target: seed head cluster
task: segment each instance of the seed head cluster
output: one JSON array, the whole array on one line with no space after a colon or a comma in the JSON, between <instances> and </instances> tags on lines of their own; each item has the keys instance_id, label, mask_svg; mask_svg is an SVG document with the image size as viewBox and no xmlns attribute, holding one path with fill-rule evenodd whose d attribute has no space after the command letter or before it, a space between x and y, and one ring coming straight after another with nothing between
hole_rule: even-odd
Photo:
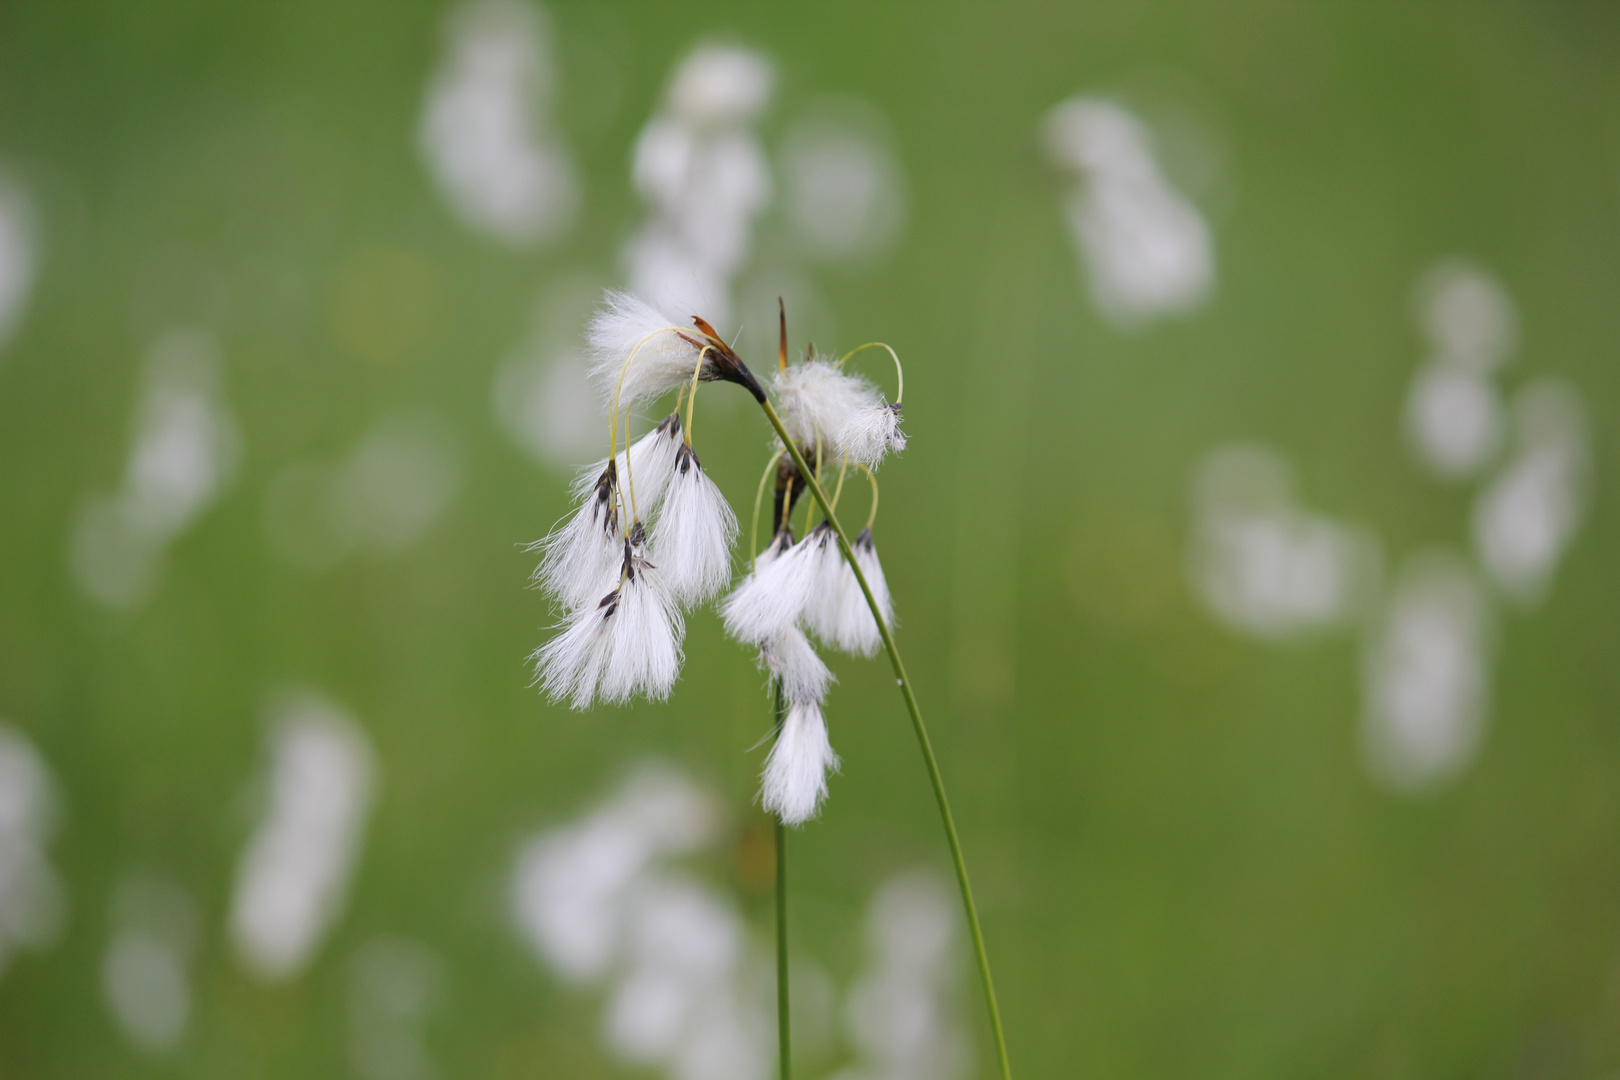
<instances>
[{"instance_id":1,"label":"seed head cluster","mask_svg":"<svg viewBox=\"0 0 1620 1080\"><path fill-rule=\"evenodd\" d=\"M830 522L824 519L796 541L790 520L808 482L780 440L772 453L776 480L770 540L720 606L729 635L755 649L779 696L779 722L762 778L762 803L789 825L802 823L817 814L839 760L830 744L823 707L832 677L811 640L855 655L872 656L883 642L873 604L892 628L893 607L871 532L878 490L872 473L886 455L904 449L899 402L889 403L869 381L844 371L842 361L812 355L790 366L785 343L770 394L725 341L700 317L685 328L638 297L611 291L586 329L592 376L610 417L610 454L581 473L573 488L577 508L534 548L542 554L534 580L555 598L563 613L555 635L532 655L538 684L551 698L583 711L599 699L617 705L638 696L666 699L680 673L685 612L714 599L730 585L738 521L726 499L703 468L691 437L692 412L700 385L721 380L741 385L763 404L774 397L783 428L826 489L836 484L835 503L851 473L865 474L872 486L871 516L849 551L871 594L870 604ZM675 393L675 407L648 432L629 444L629 416ZM621 427L628 446L617 449Z\"/></svg>"}]
</instances>

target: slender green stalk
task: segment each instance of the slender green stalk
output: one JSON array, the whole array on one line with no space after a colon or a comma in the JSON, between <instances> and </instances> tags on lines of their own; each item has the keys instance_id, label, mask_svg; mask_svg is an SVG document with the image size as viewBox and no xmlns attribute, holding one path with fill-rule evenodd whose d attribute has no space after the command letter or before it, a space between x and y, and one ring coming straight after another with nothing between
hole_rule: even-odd
<instances>
[{"instance_id":1,"label":"slender green stalk","mask_svg":"<svg viewBox=\"0 0 1620 1080\"><path fill-rule=\"evenodd\" d=\"M1011 1071L983 936L958 835L949 806L939 768L912 688L891 633L853 552L849 539L834 513L832 505L818 480L811 471L769 400L762 400L761 407L793 459L799 471L835 533L843 556L853 572L871 609L906 704L935 795L950 849L968 922L997 1052L1002 1080L1011 1080Z\"/></svg>"},{"instance_id":2,"label":"slender green stalk","mask_svg":"<svg viewBox=\"0 0 1620 1080\"><path fill-rule=\"evenodd\" d=\"M778 1021L780 1080L790 1080L791 1067L788 947L787 942L787 887L785 854L786 828L778 816L775 820L776 925L777 1003ZM775 705L777 722L779 731L786 710L780 680L775 683Z\"/></svg>"}]
</instances>

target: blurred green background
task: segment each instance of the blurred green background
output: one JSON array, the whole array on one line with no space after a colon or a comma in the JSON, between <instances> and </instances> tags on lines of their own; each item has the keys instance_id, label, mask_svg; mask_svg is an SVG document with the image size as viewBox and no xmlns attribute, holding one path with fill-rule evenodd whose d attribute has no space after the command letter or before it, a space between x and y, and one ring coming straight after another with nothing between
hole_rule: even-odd
<instances>
[{"instance_id":1,"label":"blurred green background","mask_svg":"<svg viewBox=\"0 0 1620 1080\"><path fill-rule=\"evenodd\" d=\"M523 548L567 511L569 468L535 459L503 430L492 387L509 356L577 338L584 310L556 299L626 280L622 249L649 214L630 177L631 150L682 57L706 39L755 48L775 66L775 95L752 129L774 161L793 121L832 95L859 100L889 139L905 210L892 245L860 259L804 255L776 199L756 217L729 327L756 368L769 367L774 294L784 292L796 346L889 341L907 362L907 452L886 466L878 538L902 623L900 642L935 739L980 898L1016 1075L1144 1077L1600 1077L1620 1069L1620 590L1611 420L1620 397L1620 14L1611 4L664 5L548 2L549 136L573 158L578 215L544 242L507 244L458 218L426 162L417 135L454 8L442 3L7 3L0 6L0 166L33 207L34 279L0 355L0 719L24 735L53 777L59 820L43 850L62 888L59 932L11 952L0 980L0 1077L376 1077L353 1053L353 958L369 941L407 939L434 958L437 989L419 1024L432 1073L459 1077L644 1076L598 1037L605 990L560 982L514 929L507 892L517 847L536 830L579 819L639 760L673 762L725 808L724 838L689 864L765 938L771 924L764 818L753 802L769 713L752 660L705 610L690 617L685 672L670 702L572 713L539 697L524 661L553 619ZM1539 604L1494 602L1488 718L1468 763L1415 795L1381 781L1362 753L1364 631L1358 619L1270 642L1218 619L1189 576L1194 474L1214 447L1259 441L1292 462L1298 501L1377 536L1386 571L1433 544L1468 555L1477 482L1444 484L1423 471L1401 431L1408 386L1429 349L1411 297L1425 270L1454 254L1489 269L1517 308L1520 341L1501 387L1557 375L1583 396L1593 447L1585 513ZM375 754L376 794L345 903L298 974L265 982L238 959L226 929L237 865L262 804L268 709L287 687L311 687L353 715ZM791 837L796 945L841 996L863 966L866 904L895 871L948 866L925 775L885 661L837 657L828 718L844 767L821 819ZM1124 329L1097 311L1063 214L1068 180L1042 145L1047 110L1078 92L1125 101L1161 139L1164 172L1209 222L1217 283L1197 309ZM165 544L160 573L136 602L100 603L78 580L73 546L87 499L122 482L149 352L175 326L210 334L240 449L227 483ZM441 454L443 506L408 544L376 543L301 561L277 555L273 505L292 464L339 461L387 416L425 416ZM155 874L190 898L189 1019L172 1045L150 1052L125 1037L103 991L120 881ZM768 446L764 421L724 386L699 398L698 444L705 465L744 517ZM990 1076L989 1033L964 958L950 1014L973 1048L968 1074ZM800 1071L827 1076L859 1057L837 1021Z\"/></svg>"}]
</instances>

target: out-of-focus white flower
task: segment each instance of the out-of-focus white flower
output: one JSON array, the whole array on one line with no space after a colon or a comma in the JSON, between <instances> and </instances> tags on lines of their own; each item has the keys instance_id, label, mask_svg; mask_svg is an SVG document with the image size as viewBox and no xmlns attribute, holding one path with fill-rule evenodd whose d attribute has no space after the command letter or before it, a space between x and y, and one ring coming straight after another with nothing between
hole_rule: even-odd
<instances>
[{"instance_id":1,"label":"out-of-focus white flower","mask_svg":"<svg viewBox=\"0 0 1620 1080\"><path fill-rule=\"evenodd\" d=\"M774 77L770 63L754 52L730 46L701 46L686 57L673 73L662 112L650 120L635 143L632 180L649 204L649 221L625 248L632 288L660 305L685 312L704 310L721 326L731 321L731 277L748 259L753 219L771 198L770 172L762 145L748 127L768 106Z\"/></svg>"},{"instance_id":2,"label":"out-of-focus white flower","mask_svg":"<svg viewBox=\"0 0 1620 1080\"><path fill-rule=\"evenodd\" d=\"M961 944L948 893L929 875L913 872L895 876L880 888L869 909L867 920L868 963L846 1001L846 1025L856 1050L856 1062L836 1075L834 1080L956 1080L965 1076L969 1063L968 1046L954 1005Z\"/></svg>"},{"instance_id":3,"label":"out-of-focus white flower","mask_svg":"<svg viewBox=\"0 0 1620 1080\"><path fill-rule=\"evenodd\" d=\"M1409 558L1403 567L1367 653L1364 731L1370 761L1377 774L1398 789L1423 789L1454 775L1467 765L1479 743L1489 706L1489 617L1485 599L1466 563L1447 552L1430 552Z\"/></svg>"},{"instance_id":4,"label":"out-of-focus white flower","mask_svg":"<svg viewBox=\"0 0 1620 1080\"><path fill-rule=\"evenodd\" d=\"M1493 582L1510 598L1524 604L1535 604L1543 596L1556 565L1574 535L1584 511L1589 463L1584 406L1577 391L1566 383L1544 380L1525 386L1515 398L1513 409L1517 447L1502 471L1480 495L1473 511L1473 528L1476 551Z\"/></svg>"},{"instance_id":5,"label":"out-of-focus white flower","mask_svg":"<svg viewBox=\"0 0 1620 1080\"><path fill-rule=\"evenodd\" d=\"M113 932L102 966L102 989L106 1004L123 1033L136 1048L151 1054L173 1051L183 1039L191 1012L191 987L188 969L197 934L196 906L184 889L165 877L144 872L126 877L116 888L112 912Z\"/></svg>"},{"instance_id":6,"label":"out-of-focus white flower","mask_svg":"<svg viewBox=\"0 0 1620 1080\"><path fill-rule=\"evenodd\" d=\"M1406 431L1416 453L1431 472L1444 479L1460 479L1473 475L1489 461L1500 445L1503 425L1500 396L1491 374L1505 361L1516 341L1517 319L1510 299L1500 285L1478 268L1455 259L1444 261L1425 274L1417 289L1418 315L1430 341L1432 356L1416 374L1407 402Z\"/></svg>"},{"instance_id":7,"label":"out-of-focus white flower","mask_svg":"<svg viewBox=\"0 0 1620 1080\"><path fill-rule=\"evenodd\" d=\"M4 345L19 322L33 283L38 252L38 231L32 204L20 186L0 175L0 345Z\"/></svg>"},{"instance_id":8,"label":"out-of-focus white flower","mask_svg":"<svg viewBox=\"0 0 1620 1080\"><path fill-rule=\"evenodd\" d=\"M240 437L222 396L217 344L206 331L177 328L158 339L149 351L135 413L133 437L121 487L112 495L93 495L82 503L72 539L72 565L81 588L94 600L112 608L130 608L143 600L156 580L164 548L187 528L233 477L240 454Z\"/></svg>"},{"instance_id":9,"label":"out-of-focus white flower","mask_svg":"<svg viewBox=\"0 0 1620 1080\"><path fill-rule=\"evenodd\" d=\"M579 200L579 186L570 154L550 128L549 115L553 76L545 21L538 6L513 0L474 0L455 10L448 26L448 51L429 86L418 135L422 155L456 212L469 225L515 246L537 243L553 238L572 222Z\"/></svg>"},{"instance_id":10,"label":"out-of-focus white flower","mask_svg":"<svg viewBox=\"0 0 1620 1080\"><path fill-rule=\"evenodd\" d=\"M1361 611L1375 587L1379 563L1378 544L1370 534L1300 509L1293 504L1292 479L1286 462L1265 448L1235 445L1212 451L1200 466L1195 487L1195 534L1189 556L1189 574L1213 612L1235 627L1263 637L1277 637L1338 624Z\"/></svg>"},{"instance_id":11,"label":"out-of-focus white flower","mask_svg":"<svg viewBox=\"0 0 1620 1080\"><path fill-rule=\"evenodd\" d=\"M16 729L0 723L0 973L5 967L14 949L21 947L43 948L55 941L64 920L65 899L59 879L45 857L45 850L56 824L56 793L48 768L28 740Z\"/></svg>"},{"instance_id":12,"label":"out-of-focus white flower","mask_svg":"<svg viewBox=\"0 0 1620 1080\"><path fill-rule=\"evenodd\" d=\"M571 983L607 984L608 996L602 1020L602 1041L616 1058L634 1065L663 1068L676 1080L764 1080L769 1074L769 1029L754 973L760 959L735 904L672 867L673 860L712 845L717 835L713 801L678 774L657 765L640 769L615 795L577 822L545 832L526 842L519 854L512 895L518 923L543 960Z\"/></svg>"},{"instance_id":13,"label":"out-of-focus white flower","mask_svg":"<svg viewBox=\"0 0 1620 1080\"><path fill-rule=\"evenodd\" d=\"M1164 315L1185 313L1201 305L1213 290L1215 275L1213 243L1208 226L1196 208L1163 177L1152 149L1150 134L1137 118L1114 102L1078 96L1056 106L1045 119L1045 139L1051 159L1079 181L1067 197L1066 208L1076 245L1086 266L1093 298L1099 313L1117 325L1130 327Z\"/></svg>"},{"instance_id":14,"label":"out-of-focus white flower","mask_svg":"<svg viewBox=\"0 0 1620 1080\"><path fill-rule=\"evenodd\" d=\"M890 250L901 228L905 212L902 170L888 132L869 106L855 102L829 102L794 123L785 136L780 157L784 207L801 249L814 258L831 262L868 261Z\"/></svg>"},{"instance_id":15,"label":"out-of-focus white flower","mask_svg":"<svg viewBox=\"0 0 1620 1080\"><path fill-rule=\"evenodd\" d=\"M239 863L230 916L230 932L239 956L252 973L267 981L292 977L307 964L324 934L343 906L370 805L375 767L372 752L357 724L336 706L314 695L300 695L281 703L269 739L268 806Z\"/></svg>"}]
</instances>

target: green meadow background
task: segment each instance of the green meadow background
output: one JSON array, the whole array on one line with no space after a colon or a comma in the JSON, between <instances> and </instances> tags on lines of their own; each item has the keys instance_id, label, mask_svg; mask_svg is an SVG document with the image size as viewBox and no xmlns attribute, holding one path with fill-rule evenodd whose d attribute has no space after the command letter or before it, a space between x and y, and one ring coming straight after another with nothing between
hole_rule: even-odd
<instances>
[{"instance_id":1,"label":"green meadow background","mask_svg":"<svg viewBox=\"0 0 1620 1080\"><path fill-rule=\"evenodd\" d=\"M65 886L68 920L52 948L15 953L0 979L0 1077L348 1077L348 956L378 934L419 940L444 962L444 992L423 1030L442 1075L457 1077L633 1077L595 1039L602 997L560 986L511 928L505 889L516 845L536 828L575 818L637 759L672 760L729 804L735 841L701 869L768 932L769 883L749 866L766 821L753 803L768 711L751 657L725 638L712 610L691 616L685 670L670 702L572 713L539 697L524 661L552 619L523 548L567 510L566 475L537 465L503 436L489 402L495 367L531 336L538 299L565 279L622 280L619 250L646 213L629 179L629 150L680 56L711 37L757 47L777 65L777 101L758 130L769 147L798 106L828 93L863 98L886 118L905 177L906 223L885 258L812 270L818 303L791 329L830 348L883 338L906 360L908 450L885 466L878 538L901 618L900 642L936 743L980 899L1016 1076L1139 1078L1605 1078L1620 1070L1620 466L1611 431L1620 406L1620 9L1606 4L549 4L558 127L584 180L580 218L554 245L513 251L467 230L436 189L415 144L423 94L441 55L445 3L6 2L0 8L0 163L29 189L40 221L38 275L20 323L0 352L0 718L28 735L57 780L62 816L48 853ZM1508 383L1556 373L1585 395L1595 448L1590 509L1542 607L1500 615L1490 722L1476 760L1455 782L1413 798L1378 785L1359 751L1361 639L1347 632L1270 645L1226 629L1195 596L1184 570L1192 470L1215 445L1261 440L1289 456L1308 506L1376 530L1388 561L1429 544L1466 545L1472 488L1429 480L1403 444L1400 409L1426 345L1410 307L1413 282L1453 253L1491 269L1518 305L1522 336ZM1079 91L1174 100L1219 146L1216 179L1193 195L1213 227L1219 285L1203 310L1122 334L1093 312L1038 136L1047 109ZM224 930L236 860L253 822L243 795L262 764L265 702L286 685L312 685L355 714L376 749L380 783L348 905L305 974L267 987L243 972ZM113 613L85 598L71 575L67 543L81 498L119 482L144 353L157 332L179 322L213 331L244 450L234 482L170 548L164 580L144 605ZM844 765L822 818L792 837L796 943L844 986L861 965L861 918L875 886L896 869L949 865L930 792L887 663L837 657L828 721ZM361 552L316 575L278 561L264 539L265 487L287 461L343 454L382 414L420 405L444 418L462 457L457 497L417 544L398 554ZM126 1044L103 1004L99 974L114 882L150 867L183 884L199 908L192 1024L178 1052L150 1058ZM744 514L767 446L764 420L719 389L699 399L703 464ZM767 368L772 309L748 306L747 269L736 281L744 357ZM982 1078L994 1069L976 987L964 966L959 1013ZM780 242L768 213L756 233L762 261Z\"/></svg>"}]
</instances>

